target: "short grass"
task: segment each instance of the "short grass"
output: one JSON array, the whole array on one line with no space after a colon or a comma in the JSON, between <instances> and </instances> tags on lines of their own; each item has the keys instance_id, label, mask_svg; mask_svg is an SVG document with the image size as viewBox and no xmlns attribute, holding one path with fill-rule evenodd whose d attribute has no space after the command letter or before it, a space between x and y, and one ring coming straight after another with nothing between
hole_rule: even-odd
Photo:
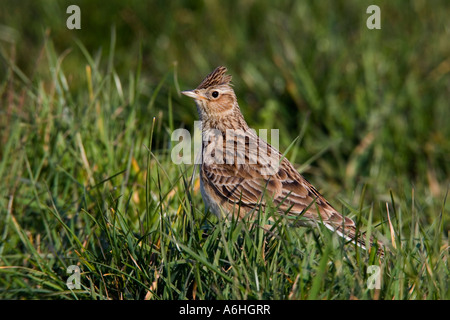
<instances>
[{"instance_id":1,"label":"short grass","mask_svg":"<svg viewBox=\"0 0 450 320\"><path fill-rule=\"evenodd\" d=\"M105 21L96 15L95 4L81 1L84 30L77 34L64 28L66 2L30 2L30 12L10 2L8 16L1 14L0 153L0 299L449 299L449 206L448 199L450 167L449 46L446 24L450 10L445 1L438 1L432 6L420 1L393 4L381 1L383 30L369 31L365 26L367 1L287 2L192 3L185 7L165 2L148 22L145 17L152 5L132 1L128 6L115 1L102 9L102 18L114 12L115 21ZM280 144L283 151L298 137L287 156L337 209L357 220L362 230L382 238L390 248L384 259L343 242L324 228L294 228L272 210L258 212L257 221L223 221L205 212L193 165L174 165L171 156L173 130L182 127L192 130L196 112L192 100L180 96L179 89L191 89L218 64L226 64L232 74L241 107L252 128L280 129ZM79 266L81 289L69 289L66 283L70 265ZM371 289L372 265L380 267L381 289ZM39 17L33 26L19 22L32 11ZM269 217L279 221L269 232L262 231ZM200 21L208 21L208 29Z\"/></svg>"}]
</instances>

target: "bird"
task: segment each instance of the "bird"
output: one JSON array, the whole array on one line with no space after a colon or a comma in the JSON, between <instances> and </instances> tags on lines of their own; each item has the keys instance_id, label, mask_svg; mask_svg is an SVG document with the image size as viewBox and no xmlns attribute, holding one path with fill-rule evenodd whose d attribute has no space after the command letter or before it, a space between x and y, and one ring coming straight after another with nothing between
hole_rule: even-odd
<instances>
[{"instance_id":1,"label":"bird","mask_svg":"<svg viewBox=\"0 0 450 320\"><path fill-rule=\"evenodd\" d=\"M356 244L366 250L366 235L357 230L356 223L350 218L339 213L295 168L289 160L270 144L259 137L254 130L249 127L241 111L231 83L232 76L227 73L227 67L219 66L205 77L196 89L180 92L195 100L197 110L201 123L202 139L201 158L199 168L201 194L206 208L219 217L229 217L233 215L239 219L253 215L260 209L271 205L281 214L293 219L295 226L312 226L322 224L348 241ZM384 255L382 243L372 238L368 241L370 247L374 246L380 256Z\"/></svg>"}]
</instances>

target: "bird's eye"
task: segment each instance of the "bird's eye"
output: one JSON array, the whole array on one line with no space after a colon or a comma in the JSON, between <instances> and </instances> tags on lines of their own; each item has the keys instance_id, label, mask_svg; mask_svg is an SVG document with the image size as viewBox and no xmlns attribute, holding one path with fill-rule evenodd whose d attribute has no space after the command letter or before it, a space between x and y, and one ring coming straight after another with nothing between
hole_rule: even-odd
<instances>
[{"instance_id":1,"label":"bird's eye","mask_svg":"<svg viewBox=\"0 0 450 320\"><path fill-rule=\"evenodd\" d=\"M213 91L212 93L212 97L215 98L217 98L219 96L219 92L217 91Z\"/></svg>"}]
</instances>

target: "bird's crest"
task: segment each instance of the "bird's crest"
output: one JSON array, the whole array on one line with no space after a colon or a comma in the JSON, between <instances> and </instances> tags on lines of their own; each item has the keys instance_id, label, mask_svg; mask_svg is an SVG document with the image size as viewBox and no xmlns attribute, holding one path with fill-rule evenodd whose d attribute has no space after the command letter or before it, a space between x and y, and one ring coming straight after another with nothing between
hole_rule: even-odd
<instances>
[{"instance_id":1,"label":"bird's crest","mask_svg":"<svg viewBox=\"0 0 450 320\"><path fill-rule=\"evenodd\" d=\"M211 86L229 84L231 80L231 75L226 75L225 73L227 72L227 68L222 66L219 66L212 72L208 75L207 76L196 89L205 89Z\"/></svg>"}]
</instances>

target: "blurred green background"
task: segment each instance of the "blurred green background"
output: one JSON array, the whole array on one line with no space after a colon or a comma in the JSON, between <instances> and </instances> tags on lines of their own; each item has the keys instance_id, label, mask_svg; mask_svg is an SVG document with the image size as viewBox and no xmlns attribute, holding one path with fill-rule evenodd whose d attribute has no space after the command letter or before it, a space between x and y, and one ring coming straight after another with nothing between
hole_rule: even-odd
<instances>
[{"instance_id":1,"label":"blurred green background","mask_svg":"<svg viewBox=\"0 0 450 320\"><path fill-rule=\"evenodd\" d=\"M395 212L404 214L405 225L398 223L406 234L413 232L408 223L415 217L427 227L442 218L444 238L448 237L450 223L447 197L450 181L450 4L447 0L377 1L354 0L336 1L122 1L2 0L0 12L0 229L1 234L0 253L12 255L5 265L19 264L22 238L11 235L14 226L32 238L42 234L42 244L56 222L45 218L54 203L63 217L70 220L84 210L97 218L108 201L119 201L124 211L131 207L130 219L136 223L154 205L143 204L145 197L146 147L151 135L151 149L161 166L174 181L179 172L165 155L170 154L172 129L183 127L191 129L198 118L193 100L180 95L178 91L195 88L206 75L220 64L226 66L232 76L239 104L249 125L254 128L279 129L282 153L300 135L287 157L338 209L346 211L345 203L373 212L376 222L386 221L386 204ZM74 3L81 8L81 30L68 30L66 8ZM368 30L366 8L374 3L381 8L381 30ZM179 201L161 200L173 212L180 212ZM68 244L48 241L49 252L55 245L65 249ZM96 194L93 186L103 182L103 191ZM173 184L161 185L166 196ZM19 224L8 222L13 213ZM75 222L70 228L82 230Z\"/></svg>"},{"instance_id":2,"label":"blurred green background","mask_svg":"<svg viewBox=\"0 0 450 320\"><path fill-rule=\"evenodd\" d=\"M241 108L253 128L280 128L281 147L286 148L300 133L304 124L308 125L295 158L300 162L328 147L327 151L318 158L327 180L353 189L357 181L376 171L375 180L382 174L392 179L386 181L377 192L384 192L398 183L397 176L406 177L409 183L427 184L434 195L442 196L448 187L450 168L449 88L450 48L448 18L450 11L447 1L300 1L111 1L106 4L96 1L76 1L81 10L81 30L66 29L67 9L71 1L4 1L0 12L1 78L4 84L2 91L2 132L7 133L6 127L19 99L28 99L19 91L24 88L17 75L12 83L5 82L9 66L7 62L14 63L33 83L48 78L44 41L49 38L58 55L63 55L62 68L66 74L70 93L86 92L86 59L78 43L82 44L101 66L107 67L109 55L114 52L113 68L126 87L130 72L140 69L137 100L131 107L139 109L142 116L137 125L145 126L160 110L167 119L167 94L175 99L172 122L190 128L197 117L192 101L179 97L175 83L177 79L182 90L195 87L215 66L226 65L231 73ZM381 30L370 30L366 27L367 7L375 3L381 7ZM151 111L146 109L156 86L169 74ZM15 94L8 94L7 86L14 86ZM8 137L3 133L2 144Z\"/></svg>"}]
</instances>

